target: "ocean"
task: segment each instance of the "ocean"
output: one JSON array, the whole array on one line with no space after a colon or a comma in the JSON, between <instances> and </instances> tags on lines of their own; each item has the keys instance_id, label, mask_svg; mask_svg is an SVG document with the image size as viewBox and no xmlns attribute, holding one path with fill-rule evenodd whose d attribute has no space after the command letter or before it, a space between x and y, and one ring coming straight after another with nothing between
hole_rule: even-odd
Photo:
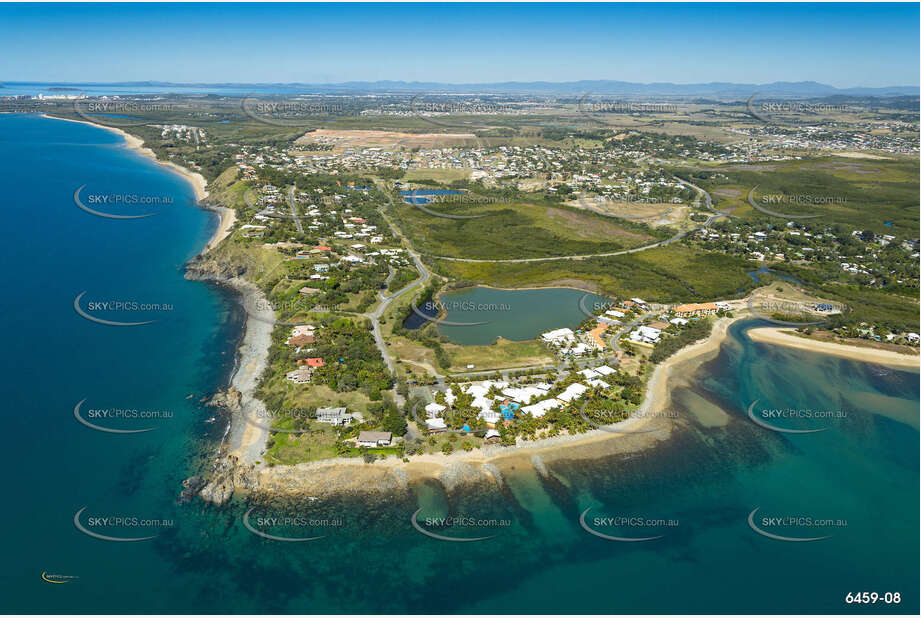
<instances>
[{"instance_id":1,"label":"ocean","mask_svg":"<svg viewBox=\"0 0 921 618\"><path fill-rule=\"evenodd\" d=\"M182 179L123 146L120 136L91 126L24 115L0 115L0 157L7 171L6 237L1 249L7 310L2 323L6 490L0 584L0 610L29 613L553 613L918 613L919 374L750 341L745 330L764 324L753 320L735 324L715 358L682 366L672 397L673 430L653 447L632 451L630 436L533 458L527 451L496 464L503 482L449 491L435 480L414 484L409 492L253 504L236 501L222 507L178 500L184 478L207 471L228 422L201 401L228 381L243 320L236 298L217 286L183 279L182 265L205 245L217 222L213 215L195 207L192 190ZM112 219L91 214L75 205L74 192L82 186L81 202L107 214L157 214L139 219ZM848 593L877 592L877 604L847 604ZM105 195L144 197L143 204L103 201ZM295 542L264 538L250 529L281 537L318 539ZM114 433L91 428L75 417L98 427L142 433ZM120 326L98 322L148 323Z\"/></svg>"}]
</instances>

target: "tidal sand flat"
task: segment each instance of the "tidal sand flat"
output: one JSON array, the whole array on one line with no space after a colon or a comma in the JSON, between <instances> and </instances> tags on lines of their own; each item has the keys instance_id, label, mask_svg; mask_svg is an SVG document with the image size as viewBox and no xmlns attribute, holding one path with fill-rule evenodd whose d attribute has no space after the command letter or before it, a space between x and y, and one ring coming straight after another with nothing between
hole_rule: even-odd
<instances>
[{"instance_id":1,"label":"tidal sand flat","mask_svg":"<svg viewBox=\"0 0 921 618\"><path fill-rule=\"evenodd\" d=\"M896 367L913 368L918 369L921 361L916 351L908 350L904 353L867 347L854 346L803 338L791 332L776 328L763 327L752 329L747 333L753 341L765 342L799 349L872 363Z\"/></svg>"},{"instance_id":2,"label":"tidal sand flat","mask_svg":"<svg viewBox=\"0 0 921 618\"><path fill-rule=\"evenodd\" d=\"M183 276L183 265L207 244L213 226L185 182L123 146L116 135L87 125L23 116L4 116L0 148L18 182L8 207L16 233L3 246L3 285L21 294L3 325L10 431L22 437L6 453L18 468L9 480L9 494L33 496L29 509L5 509L4 524L13 534L0 573L9 589L18 591L6 606L9 611L125 613L142 606L149 612L610 613L746 613L753 605L766 612L845 612L844 596L853 587L901 592L903 603L886 611L918 609L917 554L918 429L909 416L919 405L917 373L755 341L746 332L762 322L729 324L724 341L704 354L673 363L650 382L675 415L649 421L642 428L669 423L664 437L625 436L518 452L473 466L420 463L418 470L372 497L349 474L356 491L234 499L222 507L178 499L184 478L208 471L226 426L201 401L229 381L243 324L236 296ZM167 192L177 203L158 217L132 222L110 222L80 211L71 200L75 188L85 183L119 191ZM74 296L85 289L94 298L153 299L173 307L142 327L116 328L88 321L73 311ZM134 408L172 412L153 422L154 431L126 436L94 431L73 419L74 404L85 398L93 408ZM822 528L822 542L784 542L764 537L747 524L755 508L759 517L812 516L844 523ZM109 543L82 533L72 520L83 508L81 521L109 515L154 519L163 524L146 530L108 529L111 535L154 537L138 543ZM746 413L754 400L766 408L847 412L838 417L775 419L780 429L823 429L818 433L790 434L757 425ZM309 518L312 526L271 526L258 519L283 514ZM80 578L51 592L39 576L44 570ZM250 526L262 533L316 539L292 544L259 536L243 524L248 512ZM425 520L446 513L476 525L432 525ZM66 361L68 372L49 372L49 349ZM383 484L396 477L378 463L354 466L375 471ZM52 243L56 251L36 254L31 243L38 234ZM779 532L786 536L816 536L816 530L793 527ZM453 542L420 533L414 521L427 533L484 540ZM643 525L610 525L613 517L642 518ZM642 541L609 540L591 533L649 539ZM771 583L784 574L783 594Z\"/></svg>"}]
</instances>

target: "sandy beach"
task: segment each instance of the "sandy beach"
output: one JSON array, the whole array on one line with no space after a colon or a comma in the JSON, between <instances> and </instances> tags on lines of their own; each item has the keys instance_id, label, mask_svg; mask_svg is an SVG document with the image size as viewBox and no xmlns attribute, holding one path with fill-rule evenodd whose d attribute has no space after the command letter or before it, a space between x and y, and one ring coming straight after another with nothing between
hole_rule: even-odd
<instances>
[{"instance_id":1,"label":"sandy beach","mask_svg":"<svg viewBox=\"0 0 921 618\"><path fill-rule=\"evenodd\" d=\"M533 441L522 441L512 448L494 445L468 452L458 452L448 455L433 453L412 456L408 464L397 457L389 457L370 466L356 458L341 458L287 466L260 467L254 476L256 491L291 493L321 493L332 490L365 490L369 487L381 490L405 487L407 483L429 478L450 485L459 477L480 480L499 477L504 470L523 465L542 466L544 461L559 459L584 459L640 451L668 439L674 422L667 413L670 402L670 379L679 367L694 359L696 368L704 355L715 356L726 337L731 324L743 317L717 319L710 337L683 349L656 367L647 383L644 401L632 416L623 422L581 434L567 435Z\"/></svg>"},{"instance_id":2,"label":"sandy beach","mask_svg":"<svg viewBox=\"0 0 921 618\"><path fill-rule=\"evenodd\" d=\"M113 127L84 120L78 120L44 115L44 117L56 120L85 124L116 133L124 138L126 147L154 161L159 165L172 172L181 176L192 186L198 207L217 212L220 221L212 237L201 253L206 253L212 249L228 236L236 218L235 212L229 208L203 203L209 195L206 179L200 174L174 163L160 160L150 148L144 146L143 140L117 127Z\"/></svg>"},{"instance_id":3,"label":"sandy beach","mask_svg":"<svg viewBox=\"0 0 921 618\"><path fill-rule=\"evenodd\" d=\"M259 379L265 369L275 320L275 315L261 291L250 283L242 279L233 279L226 283L237 290L244 298L244 307L248 307L244 336L238 351L238 365L229 385L242 393L241 410L234 413L231 421L230 440L231 454L244 464L254 464L260 457L270 433L258 425L270 425L272 421L267 415L265 404L254 396ZM247 417L253 422L246 422Z\"/></svg>"},{"instance_id":4,"label":"sandy beach","mask_svg":"<svg viewBox=\"0 0 921 618\"><path fill-rule=\"evenodd\" d=\"M892 351L827 342L804 338L777 328L763 327L746 331L748 336L754 341L774 344L866 362L896 367L919 368L919 354L904 354Z\"/></svg>"}]
</instances>

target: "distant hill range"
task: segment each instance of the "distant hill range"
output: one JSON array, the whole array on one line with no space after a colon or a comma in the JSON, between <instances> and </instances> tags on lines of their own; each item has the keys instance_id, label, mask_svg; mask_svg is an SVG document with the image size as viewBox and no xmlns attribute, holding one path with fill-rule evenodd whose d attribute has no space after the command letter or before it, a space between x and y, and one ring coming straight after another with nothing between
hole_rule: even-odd
<instances>
[{"instance_id":1,"label":"distant hill range","mask_svg":"<svg viewBox=\"0 0 921 618\"><path fill-rule=\"evenodd\" d=\"M327 94L342 93L358 94L365 93L420 94L525 94L578 96L587 95L650 96L684 98L689 97L707 97L717 99L732 99L747 98L758 92L759 97L772 96L807 98L837 96L882 97L919 95L919 86L904 86L840 88L812 81L753 84L718 82L679 84L664 82L649 84L609 80L583 80L570 82L511 82L459 84L428 82L385 81L365 82L358 81L326 84L284 83L181 83L148 81L134 82L62 84L58 83L53 86L103 86L168 88L172 86L188 89L198 86L210 89L228 88L238 89L251 87L256 91Z\"/></svg>"}]
</instances>

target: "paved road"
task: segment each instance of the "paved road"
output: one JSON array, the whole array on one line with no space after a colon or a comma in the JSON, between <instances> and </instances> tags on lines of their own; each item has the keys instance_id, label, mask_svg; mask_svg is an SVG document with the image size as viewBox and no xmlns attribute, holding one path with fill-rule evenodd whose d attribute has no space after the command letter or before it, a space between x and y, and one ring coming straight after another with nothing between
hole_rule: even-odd
<instances>
[{"instance_id":1,"label":"paved road","mask_svg":"<svg viewBox=\"0 0 921 618\"><path fill-rule=\"evenodd\" d=\"M394 376L396 375L394 363L388 352L380 330L380 318L388 308L393 299L399 296L409 290L424 284L429 279L430 274L419 259L418 255L407 249L412 257L418 271L419 270L421 277L408 284L393 294L386 295L384 291L379 291L378 295L381 301L372 312L363 315L372 321L372 331L377 346L381 353L388 368Z\"/></svg>"},{"instance_id":2,"label":"paved road","mask_svg":"<svg viewBox=\"0 0 921 618\"><path fill-rule=\"evenodd\" d=\"M396 376L395 365L383 339L380 326L380 319L395 298L414 288L424 285L430 279L430 273L422 262L419 255L411 247L408 241L386 215L381 213L394 235L401 239L406 250L412 259L415 267L419 273L420 277L392 294L388 295L384 292L395 274L392 270L386 281L385 289L378 292L380 302L371 313L362 314L372 322L372 331L375 343L392 375ZM405 402L404 398L394 390L394 398L397 405L401 408Z\"/></svg>"},{"instance_id":3,"label":"paved road","mask_svg":"<svg viewBox=\"0 0 921 618\"><path fill-rule=\"evenodd\" d=\"M383 217L394 234L401 239L416 268L420 274L420 278L387 296L382 290L377 293L381 301L373 312L363 315L372 321L372 330L375 342L389 370L396 376L395 366L383 339L380 328L380 318L394 299L407 291L422 285L428 281L431 275L422 262L418 253L413 250L409 241L382 211ZM585 256L570 256L547 258L536 258L513 260L479 260L459 258L439 258L458 261L487 262L525 262L567 259L580 259L584 257L594 257L632 253L671 243L693 232L709 226L717 218L724 215L717 213L712 216L700 227L676 235L668 240L643 247L617 252ZM512 372L555 369L559 373L565 373L566 361L557 364L519 367L496 370L488 370L454 374L449 377L474 377L494 374L498 371L502 376ZM663 312L663 309L646 313L618 331L612 339L612 348L617 352L622 351L616 340L644 319ZM578 367L585 367L594 362L598 363L616 361L616 357L604 357L600 359L580 359L572 362ZM683 183L696 189L706 200L709 209L710 197L704 190L688 183ZM445 376L435 372L440 387L444 385ZM395 392L395 399L398 405L402 407L404 398ZM392 272L387 282L393 277Z\"/></svg>"},{"instance_id":4,"label":"paved road","mask_svg":"<svg viewBox=\"0 0 921 618\"><path fill-rule=\"evenodd\" d=\"M611 343L612 347L616 352L620 353L623 351L618 342L618 340L630 330L648 318L660 315L668 310L664 308L658 310L648 311L618 330L612 338Z\"/></svg>"},{"instance_id":5,"label":"paved road","mask_svg":"<svg viewBox=\"0 0 921 618\"><path fill-rule=\"evenodd\" d=\"M299 234L303 234L303 228L300 219L296 213L295 204L295 198L294 193L295 189L295 185L291 185L288 189L288 200L291 211L292 218L299 233Z\"/></svg>"},{"instance_id":6,"label":"paved road","mask_svg":"<svg viewBox=\"0 0 921 618\"><path fill-rule=\"evenodd\" d=\"M710 226L717 219L728 215L713 210L710 195L701 188L677 178L680 183L688 186L698 191L705 200L707 209L714 213L702 225L687 231L680 232L668 239L647 245L630 249L603 253L548 257L509 259L483 259L463 258L444 256L429 256L435 259L450 261L474 263L525 263L566 260L579 260L589 258L618 256L641 252L673 243L687 236Z\"/></svg>"}]
</instances>

